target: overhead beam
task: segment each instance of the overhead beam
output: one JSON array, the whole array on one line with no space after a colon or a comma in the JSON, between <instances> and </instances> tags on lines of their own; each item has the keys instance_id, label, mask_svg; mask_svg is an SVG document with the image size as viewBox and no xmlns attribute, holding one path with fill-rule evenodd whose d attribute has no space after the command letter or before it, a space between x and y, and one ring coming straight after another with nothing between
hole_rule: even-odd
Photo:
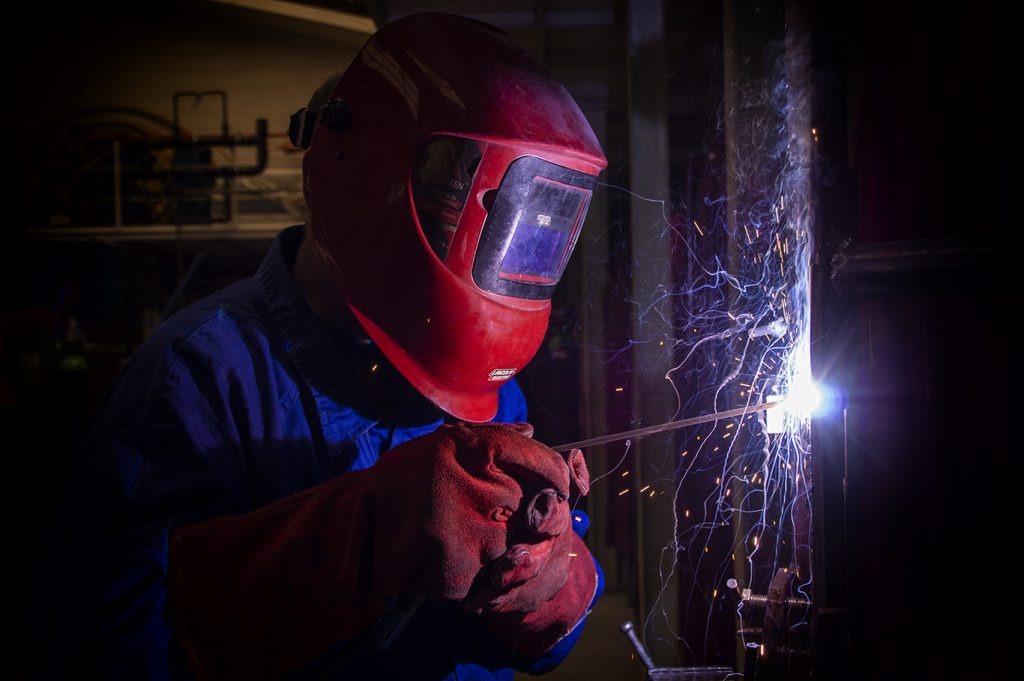
<instances>
[{"instance_id":1,"label":"overhead beam","mask_svg":"<svg viewBox=\"0 0 1024 681\"><path fill-rule=\"evenodd\" d=\"M290 2L282 0L208 0L208 1L299 20L326 26L340 28L369 35L377 30L376 22L370 17L342 11L325 9L296 2Z\"/></svg>"}]
</instances>

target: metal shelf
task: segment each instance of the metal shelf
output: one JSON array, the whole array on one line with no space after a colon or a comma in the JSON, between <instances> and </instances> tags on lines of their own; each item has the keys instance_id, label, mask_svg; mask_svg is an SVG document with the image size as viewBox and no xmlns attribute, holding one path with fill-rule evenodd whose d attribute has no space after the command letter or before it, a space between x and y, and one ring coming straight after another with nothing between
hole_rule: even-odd
<instances>
[{"instance_id":1,"label":"metal shelf","mask_svg":"<svg viewBox=\"0 0 1024 681\"><path fill-rule=\"evenodd\" d=\"M27 234L31 239L50 242L99 241L112 243L135 242L218 241L269 241L282 229L296 222L295 218L283 213L279 216L225 223L210 223L177 225L111 226L79 227L50 227L29 229Z\"/></svg>"}]
</instances>

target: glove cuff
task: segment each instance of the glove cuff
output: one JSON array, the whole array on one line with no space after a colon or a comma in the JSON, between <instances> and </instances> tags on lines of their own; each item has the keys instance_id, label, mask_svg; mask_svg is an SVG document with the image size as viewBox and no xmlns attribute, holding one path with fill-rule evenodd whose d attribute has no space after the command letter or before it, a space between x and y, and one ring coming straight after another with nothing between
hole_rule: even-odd
<instances>
[{"instance_id":1,"label":"glove cuff","mask_svg":"<svg viewBox=\"0 0 1024 681\"><path fill-rule=\"evenodd\" d=\"M175 633L192 674L198 679L277 679L321 653L338 641L351 638L372 624L386 606L384 598L364 587L367 564L360 550L373 530L367 495L361 492L367 476L355 472L242 516L224 516L175 529L170 536L168 599Z\"/></svg>"}]
</instances>

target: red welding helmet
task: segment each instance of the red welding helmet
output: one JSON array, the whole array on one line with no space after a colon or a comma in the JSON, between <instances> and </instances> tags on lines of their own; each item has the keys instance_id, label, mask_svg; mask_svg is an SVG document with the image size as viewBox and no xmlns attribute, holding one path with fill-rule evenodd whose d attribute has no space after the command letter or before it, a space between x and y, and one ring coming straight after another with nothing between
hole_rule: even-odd
<instances>
[{"instance_id":1,"label":"red welding helmet","mask_svg":"<svg viewBox=\"0 0 1024 681\"><path fill-rule=\"evenodd\" d=\"M293 115L291 135L296 144L309 147L304 160L304 185L315 246L332 268L338 292L375 343L411 384L442 409L466 421L485 421L496 414L498 389L533 357L546 331L551 296L575 243L586 212L595 177L607 164L591 128L570 95L539 63L498 29L470 19L428 12L394 21L373 35L334 86L321 108Z\"/></svg>"}]
</instances>

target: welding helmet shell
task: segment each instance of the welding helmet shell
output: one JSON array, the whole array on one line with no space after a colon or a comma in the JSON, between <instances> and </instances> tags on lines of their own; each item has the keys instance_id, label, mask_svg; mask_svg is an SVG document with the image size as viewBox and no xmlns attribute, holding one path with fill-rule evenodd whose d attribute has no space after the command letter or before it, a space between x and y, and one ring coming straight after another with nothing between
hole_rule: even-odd
<instances>
[{"instance_id":1,"label":"welding helmet shell","mask_svg":"<svg viewBox=\"0 0 1024 681\"><path fill-rule=\"evenodd\" d=\"M450 414L468 421L485 421L496 414L498 389L533 357L546 332L551 295L579 234L596 176L607 164L591 128L566 90L534 59L499 30L477 21L429 12L397 20L374 34L335 84L322 110L303 113L309 148L304 158L304 185L314 245L329 267L338 292L370 337L402 375L425 396Z\"/></svg>"}]
</instances>

